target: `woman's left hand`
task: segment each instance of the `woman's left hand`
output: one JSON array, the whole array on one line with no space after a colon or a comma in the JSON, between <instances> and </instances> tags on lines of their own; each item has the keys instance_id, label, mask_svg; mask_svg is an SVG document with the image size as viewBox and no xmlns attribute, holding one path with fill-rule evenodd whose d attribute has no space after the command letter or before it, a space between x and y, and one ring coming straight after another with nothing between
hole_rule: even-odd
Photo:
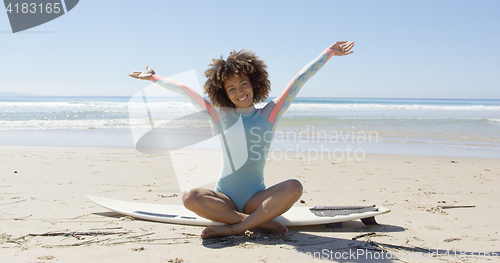
<instances>
[{"instance_id":1,"label":"woman's left hand","mask_svg":"<svg viewBox=\"0 0 500 263\"><path fill-rule=\"evenodd\" d=\"M350 50L353 48L354 44L354 42L340 41L335 43L329 48L333 50L335 56L341 56L348 55L353 53L354 52Z\"/></svg>"}]
</instances>

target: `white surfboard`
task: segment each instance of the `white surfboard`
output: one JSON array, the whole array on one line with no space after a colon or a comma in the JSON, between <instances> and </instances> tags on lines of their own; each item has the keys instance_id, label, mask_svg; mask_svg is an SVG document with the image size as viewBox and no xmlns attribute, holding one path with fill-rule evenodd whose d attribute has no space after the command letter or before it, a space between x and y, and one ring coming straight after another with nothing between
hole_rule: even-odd
<instances>
[{"instance_id":1,"label":"white surfboard","mask_svg":"<svg viewBox=\"0 0 500 263\"><path fill-rule=\"evenodd\" d=\"M288 211L274 220L286 226L296 226L326 224L337 223L360 219L367 225L377 224L373 217L390 212L390 209L380 206L328 206L306 207L293 207ZM91 200L97 204L120 214L126 215L141 219L176 224L203 226L212 225L222 225L223 223L213 221L203 218L188 210L184 206L180 205L157 204L125 201L100 197L92 195L85 195Z\"/></svg>"}]
</instances>

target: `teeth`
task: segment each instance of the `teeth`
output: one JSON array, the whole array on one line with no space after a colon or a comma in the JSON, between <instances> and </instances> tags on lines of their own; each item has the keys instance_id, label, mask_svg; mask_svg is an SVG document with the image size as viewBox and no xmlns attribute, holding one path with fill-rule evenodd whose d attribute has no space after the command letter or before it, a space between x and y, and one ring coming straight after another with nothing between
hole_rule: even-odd
<instances>
[{"instance_id":1,"label":"teeth","mask_svg":"<svg viewBox=\"0 0 500 263\"><path fill-rule=\"evenodd\" d=\"M245 100L248 96L249 95L246 96L243 98L237 100L241 101Z\"/></svg>"}]
</instances>

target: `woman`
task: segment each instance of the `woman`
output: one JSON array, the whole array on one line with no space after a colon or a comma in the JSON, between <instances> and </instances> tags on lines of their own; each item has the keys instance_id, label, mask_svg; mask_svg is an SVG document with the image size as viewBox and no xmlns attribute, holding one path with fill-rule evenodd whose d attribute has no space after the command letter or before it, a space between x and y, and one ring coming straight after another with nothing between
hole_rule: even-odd
<instances>
[{"instance_id":1,"label":"woman","mask_svg":"<svg viewBox=\"0 0 500 263\"><path fill-rule=\"evenodd\" d=\"M352 53L353 42L342 41L331 45L303 69L299 73L290 83L280 96L259 109L254 108L254 104L265 101L270 91L270 84L265 64L254 53L243 50L239 52L233 51L226 60L221 59L213 60L205 74L208 79L203 86L210 99L208 103L203 97L181 83L160 76L147 66L145 72L133 72L130 76L139 79L150 80L185 97L197 108L204 111L219 131L223 156L223 168L214 190L199 188L192 189L184 193L182 198L184 206L200 216L215 221L227 224L219 226L208 226L202 233L202 238L240 234L249 229L258 227L274 234L284 234L288 231L285 226L271 220L289 210L302 194L302 184L294 179L285 181L268 188L264 185L263 169L276 124L293 100L304 83L313 75L334 55L339 56L347 55ZM238 122L242 123L240 131L235 127ZM234 135L238 133L244 137Z\"/></svg>"}]
</instances>

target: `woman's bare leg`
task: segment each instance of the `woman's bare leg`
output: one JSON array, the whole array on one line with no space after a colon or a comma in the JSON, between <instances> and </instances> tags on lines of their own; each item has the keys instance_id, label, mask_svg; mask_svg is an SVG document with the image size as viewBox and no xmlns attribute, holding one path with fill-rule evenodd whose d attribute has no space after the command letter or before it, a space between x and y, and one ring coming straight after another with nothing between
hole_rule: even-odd
<instances>
[{"instance_id":1,"label":"woman's bare leg","mask_svg":"<svg viewBox=\"0 0 500 263\"><path fill-rule=\"evenodd\" d=\"M188 191L183 194L182 199L185 207L200 216L207 219L228 224L235 224L240 222L249 216L243 213L238 212L236 206L229 197L222 193L211 190L200 188L196 188ZM282 233L286 232L286 228L277 222L265 222L258 227L272 233Z\"/></svg>"},{"instance_id":2,"label":"woman's bare leg","mask_svg":"<svg viewBox=\"0 0 500 263\"><path fill-rule=\"evenodd\" d=\"M182 199L184 206L198 215L204 218L211 220L228 224L234 224L239 222L244 219L236 210L236 206L227 195L211 190L200 188L196 188L188 191L183 194Z\"/></svg>"},{"instance_id":3,"label":"woman's bare leg","mask_svg":"<svg viewBox=\"0 0 500 263\"><path fill-rule=\"evenodd\" d=\"M273 219L290 209L293 205L300 197L303 189L301 183L296 180L289 180L273 186L257 193L249 199L244 209L243 219L237 223L220 226L209 226L202 232L202 238L231 235L243 233L246 230L262 226L265 230L267 223L272 229L281 226L285 232L287 228L276 222L269 222ZM250 214L247 217L246 213Z\"/></svg>"}]
</instances>

